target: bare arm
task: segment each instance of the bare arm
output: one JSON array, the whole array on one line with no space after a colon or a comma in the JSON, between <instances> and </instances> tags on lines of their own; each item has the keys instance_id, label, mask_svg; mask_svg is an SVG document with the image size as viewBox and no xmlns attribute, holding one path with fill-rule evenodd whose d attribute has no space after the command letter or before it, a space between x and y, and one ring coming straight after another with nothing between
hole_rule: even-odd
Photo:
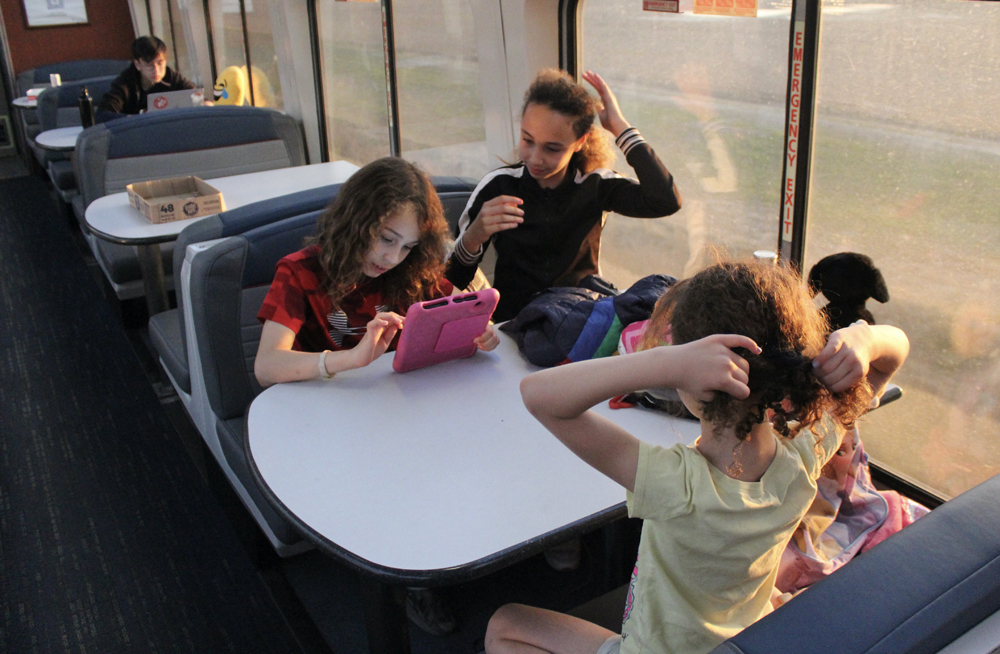
<instances>
[{"instance_id":1,"label":"bare arm","mask_svg":"<svg viewBox=\"0 0 1000 654\"><path fill-rule=\"evenodd\" d=\"M717 390L742 398L749 396L747 363L729 348L744 347L759 353L757 345L748 337L729 335L715 335L684 345L658 348L625 356L604 358L552 368L535 373L521 381L521 394L527 409L554 435L584 461L630 491L634 489L639 447L637 439L616 424L589 410L592 406L611 397L643 388L672 387L684 390L700 401L710 399Z\"/></svg>"},{"instance_id":2,"label":"bare arm","mask_svg":"<svg viewBox=\"0 0 1000 654\"><path fill-rule=\"evenodd\" d=\"M279 383L320 378L320 353L301 352L292 350L296 334L290 328L268 319L264 325L254 365L254 373L259 383L265 387ZM397 314L389 312L377 314L367 325L367 331L361 342L353 349L327 353L324 363L328 375L366 366L384 353L403 324L403 318Z\"/></svg>"},{"instance_id":3,"label":"bare arm","mask_svg":"<svg viewBox=\"0 0 1000 654\"><path fill-rule=\"evenodd\" d=\"M889 380L907 358L910 343L904 332L895 327L884 325L870 325L859 321L832 333L825 348L814 360L818 378L833 392L843 391L861 379L866 378L876 397L880 396Z\"/></svg>"}]
</instances>

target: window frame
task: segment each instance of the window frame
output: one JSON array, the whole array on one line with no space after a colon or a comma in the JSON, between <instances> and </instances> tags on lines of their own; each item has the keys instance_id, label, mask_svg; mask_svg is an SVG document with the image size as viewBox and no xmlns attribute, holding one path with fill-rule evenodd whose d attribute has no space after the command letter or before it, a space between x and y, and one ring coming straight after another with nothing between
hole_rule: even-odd
<instances>
[{"instance_id":1,"label":"window frame","mask_svg":"<svg viewBox=\"0 0 1000 654\"><path fill-rule=\"evenodd\" d=\"M820 47L822 0L792 0L790 28L787 51L788 61L788 78L785 95L785 124L784 129L781 202L776 219L776 248L780 258L800 272L805 258L809 208L808 195L812 161L816 89L821 58ZM559 0L560 66L579 81L579 63L582 58L583 0ZM880 461L870 460L872 478L879 487L896 491L931 508L935 508L948 499L926 485ZM782 235L785 224L785 190L788 184L788 142L793 108L797 110L798 139L796 146L799 157L794 170L794 206L788 239ZM801 75L796 75L792 65L796 62L796 22L801 22ZM798 106L792 107L792 88L796 80L801 91Z\"/></svg>"}]
</instances>

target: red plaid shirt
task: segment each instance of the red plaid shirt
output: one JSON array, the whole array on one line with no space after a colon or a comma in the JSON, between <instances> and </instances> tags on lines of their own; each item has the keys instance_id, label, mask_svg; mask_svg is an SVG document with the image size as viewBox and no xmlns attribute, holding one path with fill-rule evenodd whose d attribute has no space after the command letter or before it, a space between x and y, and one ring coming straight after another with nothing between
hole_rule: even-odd
<instances>
[{"instance_id":1,"label":"red plaid shirt","mask_svg":"<svg viewBox=\"0 0 1000 654\"><path fill-rule=\"evenodd\" d=\"M318 260L319 246L309 246L280 260L277 265L274 280L258 314L260 322L270 320L290 328L296 335L292 350L312 352L345 350L355 347L364 336L367 324L377 313L389 310L382 303L378 277L365 281L341 300L339 308L335 310L328 295L319 289L320 264ZM425 299L434 299L451 294L453 287L447 280L441 280L436 287L432 288Z\"/></svg>"}]
</instances>

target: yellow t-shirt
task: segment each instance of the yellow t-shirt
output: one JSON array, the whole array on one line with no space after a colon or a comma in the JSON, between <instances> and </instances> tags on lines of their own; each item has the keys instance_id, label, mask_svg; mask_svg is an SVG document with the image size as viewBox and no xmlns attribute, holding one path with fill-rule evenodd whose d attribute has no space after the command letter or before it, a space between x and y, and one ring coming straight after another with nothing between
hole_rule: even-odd
<instances>
[{"instance_id":1,"label":"yellow t-shirt","mask_svg":"<svg viewBox=\"0 0 1000 654\"><path fill-rule=\"evenodd\" d=\"M631 582L623 621L621 654L654 653L696 654L709 651L770 611L770 598L781 553L815 496L816 482L822 468L839 447L839 432L828 417L813 427L815 434L804 431L791 441L779 438L775 458L759 482L744 482L732 479L710 464L693 446L677 445L666 449L641 442L634 494L628 494L629 515L644 519L637 564Z\"/></svg>"}]
</instances>

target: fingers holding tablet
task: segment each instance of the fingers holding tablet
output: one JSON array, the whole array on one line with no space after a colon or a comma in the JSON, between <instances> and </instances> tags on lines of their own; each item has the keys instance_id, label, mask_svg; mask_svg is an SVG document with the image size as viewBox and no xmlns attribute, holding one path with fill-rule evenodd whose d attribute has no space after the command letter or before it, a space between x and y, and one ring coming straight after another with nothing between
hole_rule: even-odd
<instances>
[{"instance_id":1,"label":"fingers holding tablet","mask_svg":"<svg viewBox=\"0 0 1000 654\"><path fill-rule=\"evenodd\" d=\"M489 324L481 336L477 337L474 341L478 348L483 351L491 351L499 345L499 337L492 324Z\"/></svg>"}]
</instances>

